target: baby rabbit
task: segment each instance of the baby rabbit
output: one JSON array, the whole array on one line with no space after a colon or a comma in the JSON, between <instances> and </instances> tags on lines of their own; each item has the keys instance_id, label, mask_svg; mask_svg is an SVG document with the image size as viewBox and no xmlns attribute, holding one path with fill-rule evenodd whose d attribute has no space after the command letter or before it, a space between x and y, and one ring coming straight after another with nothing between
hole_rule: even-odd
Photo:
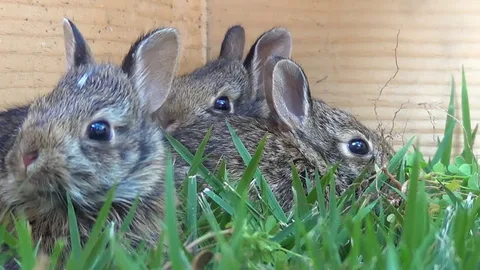
<instances>
[{"instance_id":1,"label":"baby rabbit","mask_svg":"<svg viewBox=\"0 0 480 270\"><path fill-rule=\"evenodd\" d=\"M190 124L198 118L207 119L215 115L244 115L258 117L265 116L268 112L261 89L257 91L257 87L261 87L263 72L262 65L269 56L276 55L287 58L291 55L291 37L289 32L282 28L275 28L264 33L251 48L244 67L242 60L245 41L245 31L239 24L228 29L222 43L219 57L203 66L188 74L175 78L171 92L165 103L157 113L157 117L162 125L168 132Z\"/></svg>"},{"instance_id":2,"label":"baby rabbit","mask_svg":"<svg viewBox=\"0 0 480 270\"><path fill-rule=\"evenodd\" d=\"M69 19L64 19L63 25L68 69L52 92L34 101L27 111L22 109L18 113L20 129L0 166L0 209L6 209L17 215L24 214L30 224L34 241L41 241L41 252L50 253L56 240L60 238L68 238L69 234L66 201L66 191L70 194L76 212L81 241L85 242L94 223L98 212L104 203L109 189L118 184L109 217L117 225L121 224L135 198L140 197L135 216L126 235L134 246L144 239L149 245L155 243L161 231L159 220L163 218L164 164L165 152L162 133L150 115L164 103L177 68L179 45L177 30L170 28L162 28L152 31L139 39L134 50L134 56L127 66L120 67L106 63L99 64L95 62L88 46L76 26Z\"/></svg>"},{"instance_id":3,"label":"baby rabbit","mask_svg":"<svg viewBox=\"0 0 480 270\"><path fill-rule=\"evenodd\" d=\"M268 136L259 169L264 174L281 206L285 210L290 210L293 202L291 163L293 163L301 174L306 170L313 181L316 166L323 175L330 164L340 163L335 175L337 194L341 194L351 185L353 180L366 168L373 174L375 163L382 164L387 153L382 140L378 135L366 127L345 111L331 107L319 100L311 100L308 81L301 67L291 60L278 57L269 61L265 66L265 89L266 99L271 111L275 113L276 121L242 116L231 116L227 118L251 154L255 151L258 144L264 135ZM214 170L220 158L225 157L230 178L239 180L246 166L234 146L224 118L213 114L210 118L198 119L182 129L175 130L172 135L194 153L209 127L213 127L213 132L205 151L206 160L204 164L209 170ZM180 157L176 162L178 176L183 178L189 167Z\"/></svg>"}]
</instances>

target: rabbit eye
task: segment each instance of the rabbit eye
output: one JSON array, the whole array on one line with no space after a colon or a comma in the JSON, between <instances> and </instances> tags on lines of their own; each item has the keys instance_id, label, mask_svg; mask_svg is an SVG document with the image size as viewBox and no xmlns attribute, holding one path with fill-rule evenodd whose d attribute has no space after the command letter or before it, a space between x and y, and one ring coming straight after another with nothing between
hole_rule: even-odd
<instances>
[{"instance_id":1,"label":"rabbit eye","mask_svg":"<svg viewBox=\"0 0 480 270\"><path fill-rule=\"evenodd\" d=\"M225 96L221 96L216 99L214 104L214 108L218 110L229 111L230 111L230 103L229 98Z\"/></svg>"},{"instance_id":2,"label":"rabbit eye","mask_svg":"<svg viewBox=\"0 0 480 270\"><path fill-rule=\"evenodd\" d=\"M100 141L109 141L111 138L111 132L110 125L105 121L98 121L90 124L88 128L88 135L89 139Z\"/></svg>"},{"instance_id":3,"label":"rabbit eye","mask_svg":"<svg viewBox=\"0 0 480 270\"><path fill-rule=\"evenodd\" d=\"M369 148L367 142L361 139L353 139L348 143L348 147L351 153L358 155L365 155L369 153Z\"/></svg>"}]
</instances>

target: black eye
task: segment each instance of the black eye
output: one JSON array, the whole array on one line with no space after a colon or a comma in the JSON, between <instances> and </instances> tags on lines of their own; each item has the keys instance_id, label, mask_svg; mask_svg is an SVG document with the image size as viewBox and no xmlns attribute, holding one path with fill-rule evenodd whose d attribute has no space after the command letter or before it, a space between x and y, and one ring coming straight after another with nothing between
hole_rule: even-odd
<instances>
[{"instance_id":1,"label":"black eye","mask_svg":"<svg viewBox=\"0 0 480 270\"><path fill-rule=\"evenodd\" d=\"M348 144L349 149L353 154L360 155L365 155L369 153L369 148L367 142L361 139L352 139Z\"/></svg>"},{"instance_id":2,"label":"black eye","mask_svg":"<svg viewBox=\"0 0 480 270\"><path fill-rule=\"evenodd\" d=\"M100 141L109 141L111 138L111 134L110 125L105 121L98 121L90 124L88 128L88 135L89 139Z\"/></svg>"},{"instance_id":3,"label":"black eye","mask_svg":"<svg viewBox=\"0 0 480 270\"><path fill-rule=\"evenodd\" d=\"M221 96L216 99L214 104L214 108L218 110L230 111L230 103L228 97L224 96Z\"/></svg>"}]
</instances>

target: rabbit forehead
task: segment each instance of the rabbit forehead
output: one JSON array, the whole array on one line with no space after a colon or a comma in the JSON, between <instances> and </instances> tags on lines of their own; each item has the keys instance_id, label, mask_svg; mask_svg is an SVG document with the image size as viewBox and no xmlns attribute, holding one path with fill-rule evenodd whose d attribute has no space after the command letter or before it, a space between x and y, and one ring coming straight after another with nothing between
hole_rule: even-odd
<instances>
[{"instance_id":1,"label":"rabbit forehead","mask_svg":"<svg viewBox=\"0 0 480 270\"><path fill-rule=\"evenodd\" d=\"M184 118L185 121L193 121L197 117L203 116L213 107L215 98L221 96L228 96L234 108L238 100L242 99L248 86L248 76L246 71L241 63L237 61L228 61L224 59L220 59L208 63L204 66L195 70L191 73L175 78L169 95L161 110L160 115L174 115L177 120Z\"/></svg>"},{"instance_id":2,"label":"rabbit forehead","mask_svg":"<svg viewBox=\"0 0 480 270\"><path fill-rule=\"evenodd\" d=\"M353 115L343 110L337 108L331 107L322 101L318 100L313 100L312 105L313 106L311 112L312 114L309 118L313 126L323 129L327 129L329 132L327 133L337 136L341 135L344 136L354 136L352 135L360 136L366 139L370 139L370 137L374 136L372 131L355 118Z\"/></svg>"},{"instance_id":3,"label":"rabbit forehead","mask_svg":"<svg viewBox=\"0 0 480 270\"><path fill-rule=\"evenodd\" d=\"M46 95L54 102L59 102L63 99L72 99L73 96L78 101L82 97L89 101L91 97L97 98L101 97L105 100L118 101L126 98L126 97L135 95L130 82L126 74L121 71L118 67L108 64L102 64L100 65L82 66L67 73L59 82L51 95Z\"/></svg>"},{"instance_id":4,"label":"rabbit forehead","mask_svg":"<svg viewBox=\"0 0 480 270\"><path fill-rule=\"evenodd\" d=\"M40 121L61 121L66 119L91 117L97 114L101 111L106 111L102 114L109 114L120 118L133 111L140 105L139 100L130 83L126 75L121 72L118 68L110 65L97 65L99 66L81 67L75 70L68 72L59 82L54 90L50 93L34 102L31 107L29 116L27 119Z\"/></svg>"},{"instance_id":5,"label":"rabbit forehead","mask_svg":"<svg viewBox=\"0 0 480 270\"><path fill-rule=\"evenodd\" d=\"M204 66L185 76L184 85L178 84L175 86L184 86L178 91L183 91L187 93L194 92L205 99L209 101L211 97L217 96L221 94L230 96L232 98L237 98L244 92L248 85L248 78L247 71L239 61L231 61L224 59L219 59L208 63Z\"/></svg>"}]
</instances>

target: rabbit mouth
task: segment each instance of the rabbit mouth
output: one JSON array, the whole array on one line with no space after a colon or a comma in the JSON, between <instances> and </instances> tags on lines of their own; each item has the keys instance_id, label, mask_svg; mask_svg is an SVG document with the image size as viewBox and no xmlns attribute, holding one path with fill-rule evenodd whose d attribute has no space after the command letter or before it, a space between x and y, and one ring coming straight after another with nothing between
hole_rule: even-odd
<instances>
[{"instance_id":1,"label":"rabbit mouth","mask_svg":"<svg viewBox=\"0 0 480 270\"><path fill-rule=\"evenodd\" d=\"M39 208L43 211L50 211L47 209L55 209L51 207L57 207L60 205L64 205L66 201L65 193L63 188L46 185L36 184L32 184L32 182L26 181L16 188L16 192L17 196L13 203L22 205L28 208Z\"/></svg>"},{"instance_id":2,"label":"rabbit mouth","mask_svg":"<svg viewBox=\"0 0 480 270\"><path fill-rule=\"evenodd\" d=\"M57 192L59 188L59 185L56 185L51 182L53 181L44 181L47 179L32 176L27 178L21 186L20 188L21 188L23 192L39 194L37 195L42 196L49 196L49 194Z\"/></svg>"}]
</instances>

